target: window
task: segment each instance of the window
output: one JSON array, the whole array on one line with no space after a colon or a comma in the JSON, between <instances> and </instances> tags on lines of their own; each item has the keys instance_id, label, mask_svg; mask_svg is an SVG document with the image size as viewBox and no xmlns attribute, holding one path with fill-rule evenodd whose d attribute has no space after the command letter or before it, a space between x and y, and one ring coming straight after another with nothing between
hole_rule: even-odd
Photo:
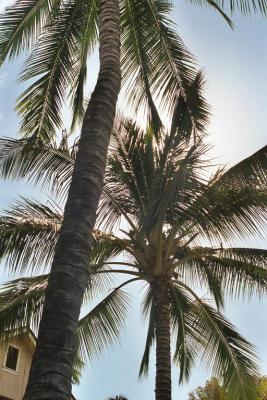
<instances>
[{"instance_id":1,"label":"window","mask_svg":"<svg viewBox=\"0 0 267 400\"><path fill-rule=\"evenodd\" d=\"M6 358L5 367L15 371L17 370L18 358L19 353L19 349L9 345Z\"/></svg>"}]
</instances>

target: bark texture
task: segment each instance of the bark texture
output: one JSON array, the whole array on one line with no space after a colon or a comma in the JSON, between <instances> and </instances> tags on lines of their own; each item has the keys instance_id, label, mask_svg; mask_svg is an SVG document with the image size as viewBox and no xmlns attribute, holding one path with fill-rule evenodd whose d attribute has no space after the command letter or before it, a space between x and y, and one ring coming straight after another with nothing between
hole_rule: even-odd
<instances>
[{"instance_id":1,"label":"bark texture","mask_svg":"<svg viewBox=\"0 0 267 400\"><path fill-rule=\"evenodd\" d=\"M68 198L65 209L64 219L56 248L46 295L42 319L40 325L36 351L33 361L28 384L24 400L71 400L71 382L75 337L80 310L87 279L87 267L90 255L90 235L95 223L97 207L103 184L107 153L110 137L115 115L116 104L121 82L120 65L120 29L118 0L99 0L100 58L100 69L97 83L88 106L83 123L79 148Z\"/></svg>"},{"instance_id":2,"label":"bark texture","mask_svg":"<svg viewBox=\"0 0 267 400\"><path fill-rule=\"evenodd\" d=\"M155 304L155 317L156 349L156 377L155 394L156 400L171 400L171 358L170 335L170 307L168 283L166 279L160 277L153 285Z\"/></svg>"}]
</instances>

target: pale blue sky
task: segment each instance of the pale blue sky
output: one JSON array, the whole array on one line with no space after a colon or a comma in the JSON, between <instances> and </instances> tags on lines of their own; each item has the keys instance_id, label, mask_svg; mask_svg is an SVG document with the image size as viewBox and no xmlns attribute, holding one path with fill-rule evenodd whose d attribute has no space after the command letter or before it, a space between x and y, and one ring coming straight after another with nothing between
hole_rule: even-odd
<instances>
[{"instance_id":1,"label":"pale blue sky","mask_svg":"<svg viewBox=\"0 0 267 400\"><path fill-rule=\"evenodd\" d=\"M235 18L235 29L233 33L220 17L211 10L192 5L188 2L180 0L175 2L175 19L178 31L187 45L199 60L199 65L204 68L207 81L207 98L213 109L213 115L210 126L210 142L215 146L213 152L219 162L231 164L250 154L266 144L267 140L266 126L267 110L267 21L260 17L243 18L239 16ZM145 338L144 321L139 319L139 303L134 301L128 318L127 329L123 332L120 345L108 350L96 361L87 367L81 385L73 390L79 400L103 400L109 395L122 393L131 400L152 400L154 395L154 368L151 368L148 380L138 381L138 368ZM228 305L226 314L245 336L256 345L260 356L262 373L267 373L267 348L266 343L267 321L267 299L260 301L256 300ZM18 123L13 111L15 99L19 92L17 81L18 65L5 65L0 74L0 136L16 136ZM198 366L194 371L189 384L178 388L177 379L177 371L173 368L173 400L186 400L188 392L198 384L203 384L208 375L203 366ZM31 193L31 188L26 184L0 182L0 208L3 208L20 193ZM248 245L266 248L266 240L256 241L251 240ZM92 76L95 77L97 72L97 64L92 61ZM138 288L132 290L135 298L138 298ZM7 4L9 0L0 0L1 7Z\"/></svg>"}]
</instances>

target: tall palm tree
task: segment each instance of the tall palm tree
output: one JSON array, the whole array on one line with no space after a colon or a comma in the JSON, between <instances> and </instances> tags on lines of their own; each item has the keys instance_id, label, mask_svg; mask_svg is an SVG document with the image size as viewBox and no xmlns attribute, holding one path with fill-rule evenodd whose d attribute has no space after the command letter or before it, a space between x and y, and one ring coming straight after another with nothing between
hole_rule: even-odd
<instances>
[{"instance_id":1,"label":"tall palm tree","mask_svg":"<svg viewBox=\"0 0 267 400\"><path fill-rule=\"evenodd\" d=\"M36 141L42 140L49 141L57 128L62 126L60 110L69 88L73 113L73 127L78 119L83 118L80 143L69 193L65 208L64 218L51 271L37 345L25 398L38 399L58 398L69 399L75 335L83 295L86 285L86 269L90 256L91 240L86 233L92 231L103 182L107 151L121 82L121 63L123 67L124 80L135 90L130 92L130 99L137 107L146 99L155 133L162 125L154 105L153 94L160 94L162 104L170 107L181 92L194 122L194 118L186 88L195 76L191 57L170 26L169 16L172 3L168 1L150 1L122 0L119 5L118 0L67 0L18 0L2 17L0 23L0 62L13 57L37 42L22 75L23 80L36 79L21 96L17 108L23 117L22 132ZM98 80L85 113L83 99L87 57L97 41L98 28L100 64ZM256 10L266 15L266 0L230 0L230 9L238 8L245 13ZM199 2L214 7L230 23L229 19L221 8L222 4L209 0ZM122 57L120 60L120 27L122 31Z\"/></svg>"},{"instance_id":2,"label":"tall palm tree","mask_svg":"<svg viewBox=\"0 0 267 400\"><path fill-rule=\"evenodd\" d=\"M73 109L73 125L83 117L81 136L70 188L65 208L64 219L58 241L45 299L45 304L25 399L69 399L71 391L71 377L77 325L83 296L86 286L86 279L92 239L88 234L94 227L98 202L102 188L108 147L121 81L120 29L122 28L122 61L126 81L139 80L139 85L130 84L135 87L134 100L138 104L146 97L154 120L159 125L149 85L154 85L154 92L158 91L164 81L165 99L176 96L177 87L182 90L181 80L192 76L191 57L170 27L167 18L171 9L168 2L150 3L144 2L144 9L137 1L133 10L131 2L125 1L120 4L122 24L120 28L119 0L67 0L18 0L3 16L0 22L0 58L1 62L18 54L21 50L28 49L34 40L36 44L21 78L27 80L37 78L20 97L18 111L23 115L22 131L25 136L30 136L37 144L41 140L50 141L58 127L62 125L60 110L68 91ZM83 94L87 68L87 57L98 40L99 44L100 69L95 89L84 113ZM140 30L140 11L144 30ZM166 71L164 64L171 73L162 78ZM148 65L148 59L153 61L153 65Z\"/></svg>"},{"instance_id":3,"label":"tall palm tree","mask_svg":"<svg viewBox=\"0 0 267 400\"><path fill-rule=\"evenodd\" d=\"M204 135L197 134L185 115L183 107L177 107L174 113L170 130L161 129L157 140L150 129L143 131L136 123L126 120L118 123L113 132L108 162L107 173L97 219L100 234L105 229L103 247L118 244L118 248L124 255L123 259L106 261L106 265L91 264L90 275L130 275L123 285L144 282L146 289L142 309L148 320L148 333L140 373L147 373L151 346L156 343L156 400L171 400L171 339L175 344L173 358L180 370L180 381L187 379L196 358L200 355L217 376L222 376L227 391L236 399L253 399L255 378L257 373L252 347L221 314L220 309L223 305L225 296L236 297L254 294L265 294L267 286L266 250L232 246L234 242L247 234L252 235L259 234L267 219L267 151L266 147L229 169L216 171L211 178L207 179L205 155L207 148L204 142ZM32 225L23 206L20 211L14 211L1 221L0 254L7 259L12 267L18 269L29 264L38 267L52 258L56 240L51 234L55 229L49 228L49 223L40 223L25 236L24 223L32 227L43 220L39 217ZM70 152L66 146L61 150L44 146L35 157L36 168L34 178L41 174L46 182L53 176L53 189L62 194L64 183L69 184L75 151L75 145ZM200 103L197 108L200 115L206 115L206 104ZM9 319L3 323L1 330L12 329ZM120 233L115 227L121 218ZM213 299L213 303L204 299L203 294ZM12 148L16 141L9 141ZM6 158L7 165L13 160ZM30 260L28 254L36 255ZM11 311L5 314L11 316Z\"/></svg>"}]
</instances>

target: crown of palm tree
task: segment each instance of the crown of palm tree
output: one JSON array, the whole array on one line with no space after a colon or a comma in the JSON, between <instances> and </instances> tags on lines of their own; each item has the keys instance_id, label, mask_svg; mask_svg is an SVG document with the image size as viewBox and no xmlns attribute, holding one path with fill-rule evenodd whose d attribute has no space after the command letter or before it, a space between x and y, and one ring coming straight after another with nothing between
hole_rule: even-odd
<instances>
[{"instance_id":1,"label":"crown of palm tree","mask_svg":"<svg viewBox=\"0 0 267 400\"><path fill-rule=\"evenodd\" d=\"M155 340L155 286L166 281L169 289L171 335L175 343L174 361L179 365L181 381L188 378L195 359L200 355L216 375L224 377L225 386L236 399L253 399L253 382L257 371L253 348L223 316L219 310L223 305L225 296L236 296L266 293L267 275L266 266L267 250L231 246L232 242L246 235L259 235L265 225L267 216L267 151L266 147L227 170L218 169L209 179L205 173L208 164L205 155L208 149L204 142L205 134L195 131L181 101L179 107L175 108L170 130L161 129L157 138L149 130L141 130L134 121L124 120L117 123L114 130L110 148L106 178L98 214L98 230L94 231L95 238L88 278L88 288L85 301L89 300L91 290L96 288L110 276L121 274L130 277L112 292L124 296L120 289L131 283L143 281L147 288L144 296L143 311L149 320L145 350L141 365L140 373L147 373L150 349ZM63 215L52 204L45 206L31 200L23 200L12 208L1 219L0 255L6 259L10 268L19 273L33 272L49 266ZM52 187L54 193L63 194L68 185L76 152L75 146L68 148L65 136L59 147L44 144L35 148L35 157L26 164L22 163L25 146L15 140L4 141L1 169L7 174L25 175ZM16 327L31 324L40 313L47 275L36 277L19 279L4 286L1 295L1 332L8 332ZM100 350L102 344L101 327L96 339L90 324L86 324L86 329L78 335L79 353L91 352L91 344ZM125 298L118 298L122 313L116 314L116 303L112 309L113 320L106 332L108 339L116 337L125 309ZM198 112L201 118L208 118L205 102L198 104ZM112 258L123 252L123 261ZM216 303L203 299L203 293ZM31 140L25 139L28 147L32 145Z\"/></svg>"},{"instance_id":2,"label":"crown of palm tree","mask_svg":"<svg viewBox=\"0 0 267 400\"><path fill-rule=\"evenodd\" d=\"M57 129L62 127L62 107L68 100L73 113L72 129L84 116L84 105L86 94L85 88L88 72L88 59L98 44L98 2L94 0L17 0L13 5L7 8L0 18L0 65L6 60L11 60L26 51L31 53L21 74L21 80L30 82L29 86L18 99L17 109L22 118L21 130L24 136L39 137L47 141L52 140ZM178 35L171 20L173 5L170 0L120 0L121 26L121 47L122 53L121 62L124 86L130 104L135 108L147 108L149 117L155 127L161 126L160 118L154 103L155 99L167 111L171 112L180 92L183 96L193 120L197 127L199 122L194 113L194 99L190 98L187 85L195 78L194 60ZM267 0L230 0L228 5L222 1L207 0L197 0L199 5L211 7L221 14L232 27L232 22L225 13L224 8L232 14L236 9L247 15L255 11L267 15Z\"/></svg>"}]
</instances>

